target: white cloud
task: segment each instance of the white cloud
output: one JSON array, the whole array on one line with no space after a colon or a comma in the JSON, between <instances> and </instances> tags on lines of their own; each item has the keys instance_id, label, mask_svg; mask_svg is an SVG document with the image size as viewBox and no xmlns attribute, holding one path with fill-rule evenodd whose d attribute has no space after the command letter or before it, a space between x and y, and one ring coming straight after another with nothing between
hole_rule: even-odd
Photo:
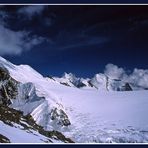
<instances>
[{"instance_id":1,"label":"white cloud","mask_svg":"<svg viewBox=\"0 0 148 148\"><path fill-rule=\"evenodd\" d=\"M7 28L2 25L0 25L0 55L18 55L22 53L24 51L30 50L33 46L40 44L44 39L41 37L36 36L30 37L29 38L29 33L25 31L14 31Z\"/></svg>"},{"instance_id":2,"label":"white cloud","mask_svg":"<svg viewBox=\"0 0 148 148\"><path fill-rule=\"evenodd\" d=\"M30 5L32 6L27 6L23 7L18 10L18 13L22 14L26 16L30 19L32 19L32 17L36 15L40 15L42 13L46 6L44 5Z\"/></svg>"},{"instance_id":3,"label":"white cloud","mask_svg":"<svg viewBox=\"0 0 148 148\"><path fill-rule=\"evenodd\" d=\"M136 67L131 75L130 74L127 80L132 83L135 84L139 85L137 86L141 86L147 88L148 88L148 70L138 69Z\"/></svg>"},{"instance_id":4,"label":"white cloud","mask_svg":"<svg viewBox=\"0 0 148 148\"><path fill-rule=\"evenodd\" d=\"M45 38L35 35L30 35L30 33L24 30L16 31L10 29L7 24L7 20L9 19L9 14L7 12L0 10L0 55L20 55L22 52L27 51L31 49L35 46L45 41ZM42 9L38 7L38 9L39 10L33 13L39 13L38 11L42 11L40 10ZM30 10L30 14L31 13L36 10L32 10L32 12ZM32 6L27 6L30 7ZM25 8L24 6L23 8Z\"/></svg>"},{"instance_id":5,"label":"white cloud","mask_svg":"<svg viewBox=\"0 0 148 148\"><path fill-rule=\"evenodd\" d=\"M108 76L114 79L119 79L124 77L125 76L125 72L123 68L119 68L118 66L111 64L107 64L105 68L105 69L104 73Z\"/></svg>"},{"instance_id":6,"label":"white cloud","mask_svg":"<svg viewBox=\"0 0 148 148\"><path fill-rule=\"evenodd\" d=\"M132 73L128 75L124 69L112 64L107 64L105 68L104 73L105 74L111 78L114 79L120 79L126 82L129 82L137 86L142 86L140 87L148 88L148 69L139 69L135 68Z\"/></svg>"}]
</instances>

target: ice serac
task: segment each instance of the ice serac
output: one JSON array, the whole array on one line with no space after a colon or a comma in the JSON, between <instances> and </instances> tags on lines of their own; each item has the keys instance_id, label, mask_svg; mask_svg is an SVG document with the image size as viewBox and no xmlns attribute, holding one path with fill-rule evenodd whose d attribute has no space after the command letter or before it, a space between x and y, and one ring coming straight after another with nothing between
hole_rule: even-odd
<instances>
[{"instance_id":1,"label":"ice serac","mask_svg":"<svg viewBox=\"0 0 148 148\"><path fill-rule=\"evenodd\" d=\"M53 122L54 122L54 126L58 127L59 128L61 127L70 125L70 121L66 112L63 105L59 106L60 102L59 98L53 93L52 92L48 86L49 86L49 82L40 74L29 66L27 65L23 65L17 66L13 64L1 57L0 58L0 94L1 92L0 99L0 103L22 111L25 115L30 114L31 114L36 122L44 127L50 126L52 128L50 129L54 129L54 127L49 125ZM53 119L53 115L54 113L54 117Z\"/></svg>"}]
</instances>

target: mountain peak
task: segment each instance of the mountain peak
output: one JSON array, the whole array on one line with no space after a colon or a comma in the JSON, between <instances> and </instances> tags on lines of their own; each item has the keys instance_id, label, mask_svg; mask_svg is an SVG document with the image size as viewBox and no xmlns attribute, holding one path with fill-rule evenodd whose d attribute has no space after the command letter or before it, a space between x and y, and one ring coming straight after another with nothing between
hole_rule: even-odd
<instances>
[{"instance_id":1,"label":"mountain peak","mask_svg":"<svg viewBox=\"0 0 148 148\"><path fill-rule=\"evenodd\" d=\"M73 74L71 73L67 73L65 71L62 77L62 78L69 79L75 79L77 77Z\"/></svg>"}]
</instances>

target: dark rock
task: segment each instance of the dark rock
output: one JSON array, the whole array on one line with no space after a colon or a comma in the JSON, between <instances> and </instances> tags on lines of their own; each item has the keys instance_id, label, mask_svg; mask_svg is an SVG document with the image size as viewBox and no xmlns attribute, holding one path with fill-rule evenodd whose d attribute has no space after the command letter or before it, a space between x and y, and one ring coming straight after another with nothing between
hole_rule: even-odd
<instances>
[{"instance_id":1,"label":"dark rock","mask_svg":"<svg viewBox=\"0 0 148 148\"><path fill-rule=\"evenodd\" d=\"M18 82L11 77L7 69L0 67L0 103L6 105L10 105L11 103L11 99L15 99L18 93L18 86L17 88Z\"/></svg>"},{"instance_id":2,"label":"dark rock","mask_svg":"<svg viewBox=\"0 0 148 148\"><path fill-rule=\"evenodd\" d=\"M125 83L125 84L126 85L122 86L122 90L125 91L132 91L132 89L129 83Z\"/></svg>"},{"instance_id":3,"label":"dark rock","mask_svg":"<svg viewBox=\"0 0 148 148\"><path fill-rule=\"evenodd\" d=\"M91 80L89 80L88 83L91 87L95 87L94 86L91 82Z\"/></svg>"},{"instance_id":4,"label":"dark rock","mask_svg":"<svg viewBox=\"0 0 148 148\"><path fill-rule=\"evenodd\" d=\"M60 84L67 86L71 86L70 85L64 82L60 82Z\"/></svg>"},{"instance_id":5,"label":"dark rock","mask_svg":"<svg viewBox=\"0 0 148 148\"><path fill-rule=\"evenodd\" d=\"M23 130L28 130L26 131L31 132L31 130L34 130L45 136L51 139L46 139L50 142L52 142L51 140L56 138L56 140L61 140L62 142L69 143L74 143L71 139L67 138L61 133L57 131L49 131L43 130L45 129L41 126L36 124L36 123L30 114L29 114L25 116L24 117L23 112L19 111L16 110L7 106L1 104L0 107L0 121L1 121L10 126L14 126L14 123L16 123L20 125L25 129ZM2 135L0 135L0 142L10 142L10 140Z\"/></svg>"},{"instance_id":6,"label":"dark rock","mask_svg":"<svg viewBox=\"0 0 148 148\"><path fill-rule=\"evenodd\" d=\"M68 118L67 114L61 109L54 108L54 110L53 108L50 115L51 119L51 120L55 120L58 122L56 123L62 126L69 126L71 124L69 119Z\"/></svg>"},{"instance_id":7,"label":"dark rock","mask_svg":"<svg viewBox=\"0 0 148 148\"><path fill-rule=\"evenodd\" d=\"M4 80L8 80L9 78L9 73L7 69L5 68L0 67L0 81Z\"/></svg>"},{"instance_id":8,"label":"dark rock","mask_svg":"<svg viewBox=\"0 0 148 148\"><path fill-rule=\"evenodd\" d=\"M0 143L10 143L10 140L6 137L4 135L0 134Z\"/></svg>"},{"instance_id":9,"label":"dark rock","mask_svg":"<svg viewBox=\"0 0 148 148\"><path fill-rule=\"evenodd\" d=\"M83 84L85 83L79 82L77 85L78 88L85 87L87 85Z\"/></svg>"},{"instance_id":10,"label":"dark rock","mask_svg":"<svg viewBox=\"0 0 148 148\"><path fill-rule=\"evenodd\" d=\"M54 80L55 82L55 80L52 76L48 75L47 77L50 79Z\"/></svg>"}]
</instances>

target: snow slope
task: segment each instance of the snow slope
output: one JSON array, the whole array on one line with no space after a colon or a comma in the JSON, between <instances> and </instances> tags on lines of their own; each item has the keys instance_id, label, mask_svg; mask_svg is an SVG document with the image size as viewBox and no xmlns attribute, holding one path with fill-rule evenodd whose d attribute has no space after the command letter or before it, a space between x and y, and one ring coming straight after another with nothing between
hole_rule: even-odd
<instances>
[{"instance_id":1,"label":"snow slope","mask_svg":"<svg viewBox=\"0 0 148 148\"><path fill-rule=\"evenodd\" d=\"M9 70L11 76L16 80L23 84L32 83L28 86L35 90L34 96L37 97L32 97L32 101L21 105L18 102L13 104L12 107L19 109L27 113L31 113L31 114L37 123L43 126L47 129L55 129L62 132L65 135L71 138L73 141L82 143L83 142L116 142L120 143L129 142L148 142L148 120L147 116L148 110L148 90L134 91L119 91L121 92L113 91L107 91L103 89L99 91L96 89L80 89L76 87L71 87L60 84L55 81L51 81L45 78L37 72L30 67L26 65L15 66L15 65L9 63L1 58L0 63ZM68 116L68 117L72 125L66 126L60 126L50 119L49 116L53 108L63 109ZM57 120L61 120L58 117Z\"/></svg>"},{"instance_id":2,"label":"snow slope","mask_svg":"<svg viewBox=\"0 0 148 148\"><path fill-rule=\"evenodd\" d=\"M29 115L24 116L23 114L24 113L11 108L10 108L7 106L1 104L0 107L0 144L1 142L4 143L66 143L73 142L60 133L56 131L49 131L42 129L44 128L36 124L32 117Z\"/></svg>"},{"instance_id":3,"label":"snow slope","mask_svg":"<svg viewBox=\"0 0 148 148\"><path fill-rule=\"evenodd\" d=\"M18 87L18 92L19 92L16 98L10 101L13 102L10 106L16 109L20 110L24 112L24 114L32 114L37 123L45 127L52 124L49 123L54 121L51 120L51 114L52 110L56 109L64 111L65 115L65 116L58 117L59 121L54 122L54 124L56 123L58 124L65 121L66 115L64 108L65 107L60 104L60 101L58 97L54 92L50 91L49 86L52 82L51 83L47 80L41 75L29 66L27 65L23 65L17 66L7 61L1 57L0 58L1 67L6 67L9 72L11 77L20 83ZM49 130L54 129L52 125ZM60 113L57 113L57 116L60 116Z\"/></svg>"},{"instance_id":4,"label":"snow slope","mask_svg":"<svg viewBox=\"0 0 148 148\"><path fill-rule=\"evenodd\" d=\"M63 86L50 84L50 90L59 95L59 98L61 98L61 101L64 106L72 124L67 128L61 130L65 135L69 137L73 140L77 142L136 142L148 142L148 120L147 116L148 108L148 91L144 90L140 91L120 92L112 91L111 92L105 91L100 91L89 89L91 90L85 89L80 89L69 87L65 87Z\"/></svg>"},{"instance_id":5,"label":"snow slope","mask_svg":"<svg viewBox=\"0 0 148 148\"><path fill-rule=\"evenodd\" d=\"M19 125L15 124L15 126L13 127L3 123L3 122L0 121L0 134L4 135L6 137L10 140L11 143L44 143L48 141L47 137L44 136L35 131L31 130L33 131L27 131L20 129L24 127L22 127ZM55 140L52 141L56 142Z\"/></svg>"}]
</instances>

